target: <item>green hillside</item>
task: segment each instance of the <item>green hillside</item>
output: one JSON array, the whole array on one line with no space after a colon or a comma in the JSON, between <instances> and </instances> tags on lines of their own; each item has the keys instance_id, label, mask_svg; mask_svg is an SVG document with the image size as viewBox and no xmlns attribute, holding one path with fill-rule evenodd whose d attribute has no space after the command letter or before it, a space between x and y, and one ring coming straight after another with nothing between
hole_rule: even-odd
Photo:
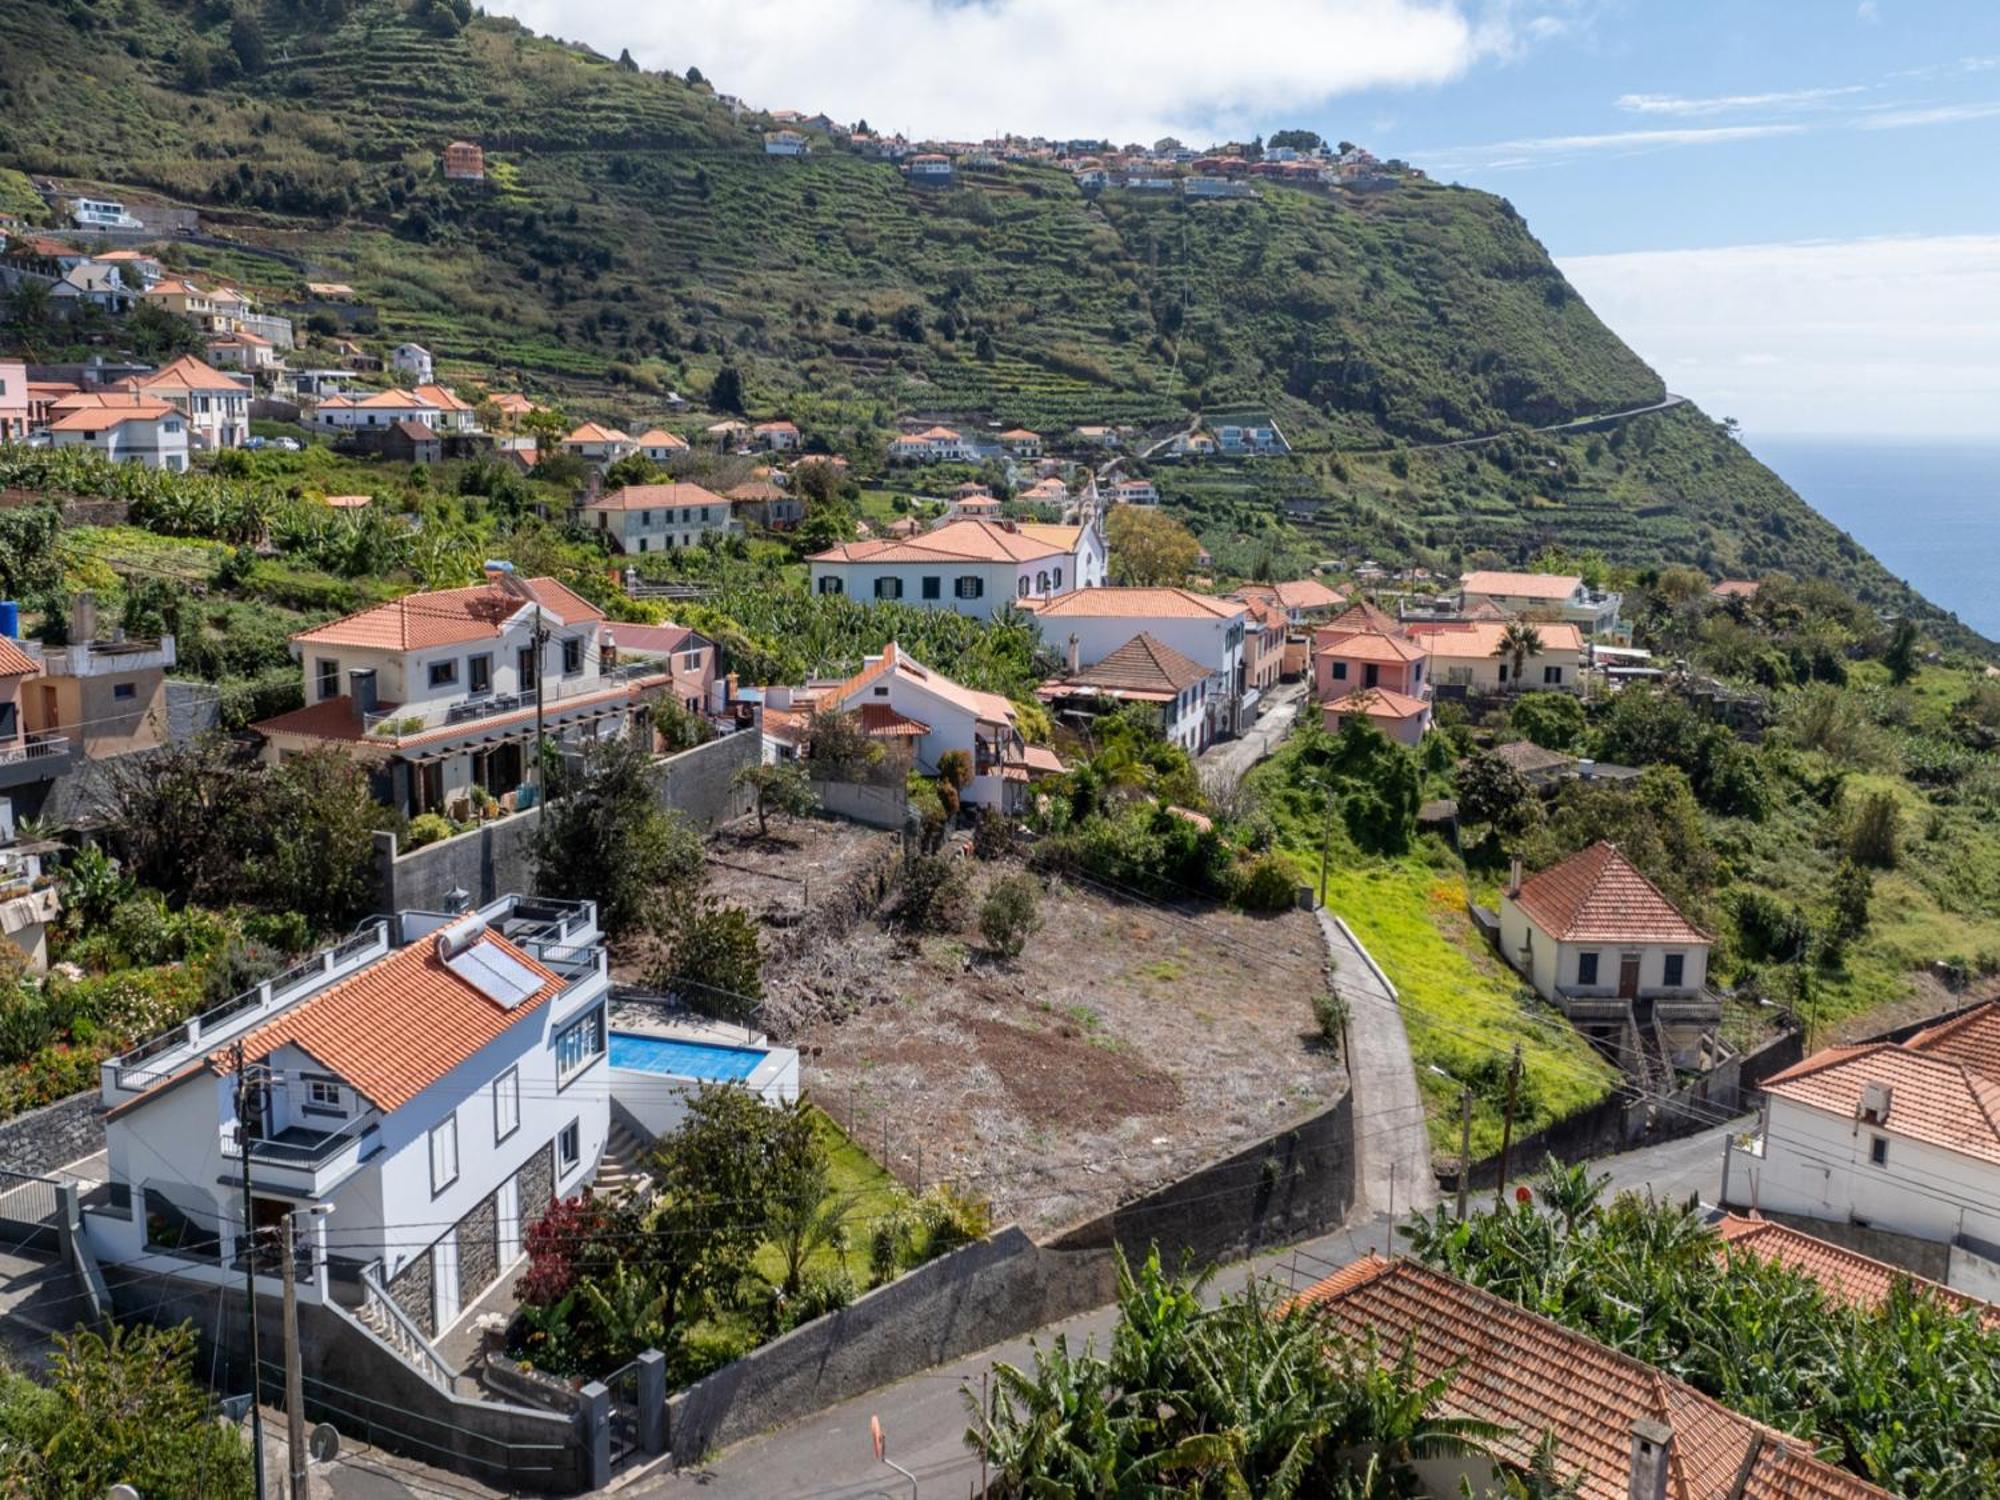
<instances>
[{"instance_id":1,"label":"green hillside","mask_svg":"<svg viewBox=\"0 0 2000 1500\"><path fill-rule=\"evenodd\" d=\"M809 159L766 158L758 115L734 116L707 84L640 70L440 0L188 0L0 0L0 166L199 209L206 240L173 245L170 258L285 299L307 275L354 284L362 334L429 343L452 378L521 379L594 413L646 421L668 388L699 396L724 362L741 369L751 409L786 412L818 437L866 456L904 414L1060 428L1108 420L1166 431L1199 411L1268 410L1301 452L1285 462L1160 473L1170 498L1200 515L1212 546L1355 550L1440 564L1485 551L1517 560L1550 543L1600 550L1617 562L1698 561L1719 571L1829 573L1877 606L1931 612L1696 412L1668 413L1623 438L1526 438L1487 448L1390 457L1384 452L1641 405L1663 395L1662 382L1589 311L1504 199L1418 181L1363 200L1266 186L1249 202L1193 204L1108 192L1094 201L1055 169L968 171L946 191L911 188L895 169L823 143ZM446 184L437 152L459 136L486 147L487 184Z\"/></svg>"}]
</instances>

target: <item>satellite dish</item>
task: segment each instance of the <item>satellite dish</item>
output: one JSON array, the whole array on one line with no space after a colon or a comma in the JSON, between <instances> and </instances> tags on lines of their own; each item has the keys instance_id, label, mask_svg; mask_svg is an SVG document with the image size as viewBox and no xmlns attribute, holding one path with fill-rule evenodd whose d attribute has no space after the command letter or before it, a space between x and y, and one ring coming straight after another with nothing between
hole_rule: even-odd
<instances>
[{"instance_id":1,"label":"satellite dish","mask_svg":"<svg viewBox=\"0 0 2000 1500\"><path fill-rule=\"evenodd\" d=\"M313 1428L308 1440L308 1452L312 1461L324 1463L332 1461L339 1454L340 1440L336 1429L331 1423L320 1423Z\"/></svg>"}]
</instances>

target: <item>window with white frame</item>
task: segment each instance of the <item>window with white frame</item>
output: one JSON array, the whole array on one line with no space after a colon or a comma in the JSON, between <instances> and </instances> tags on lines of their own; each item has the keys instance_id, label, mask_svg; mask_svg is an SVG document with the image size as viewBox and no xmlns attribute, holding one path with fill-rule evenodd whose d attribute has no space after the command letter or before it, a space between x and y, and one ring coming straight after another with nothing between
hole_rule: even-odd
<instances>
[{"instance_id":1,"label":"window with white frame","mask_svg":"<svg viewBox=\"0 0 2000 1500\"><path fill-rule=\"evenodd\" d=\"M455 1113L433 1128L429 1135L431 1190L434 1197L445 1191L459 1178L458 1136Z\"/></svg>"},{"instance_id":2,"label":"window with white frame","mask_svg":"<svg viewBox=\"0 0 2000 1500\"><path fill-rule=\"evenodd\" d=\"M433 689L454 685L458 679L458 662L454 659L429 663L428 671L428 686Z\"/></svg>"},{"instance_id":3,"label":"window with white frame","mask_svg":"<svg viewBox=\"0 0 2000 1500\"><path fill-rule=\"evenodd\" d=\"M983 597L984 579L976 575L960 575L955 581L954 595L962 599L975 599Z\"/></svg>"},{"instance_id":4,"label":"window with white frame","mask_svg":"<svg viewBox=\"0 0 2000 1500\"><path fill-rule=\"evenodd\" d=\"M603 1056L606 1048L604 1009L600 1006L562 1029L554 1039L559 1083L565 1083Z\"/></svg>"},{"instance_id":5,"label":"window with white frame","mask_svg":"<svg viewBox=\"0 0 2000 1500\"><path fill-rule=\"evenodd\" d=\"M495 1144L507 1140L520 1127L520 1088L518 1067L512 1067L498 1077L492 1085L495 1135Z\"/></svg>"},{"instance_id":6,"label":"window with white frame","mask_svg":"<svg viewBox=\"0 0 2000 1500\"><path fill-rule=\"evenodd\" d=\"M313 1078L306 1080L305 1103L309 1109L337 1111L342 1109L342 1090L340 1085L334 1080Z\"/></svg>"},{"instance_id":7,"label":"window with white frame","mask_svg":"<svg viewBox=\"0 0 2000 1500\"><path fill-rule=\"evenodd\" d=\"M556 1142L558 1178L565 1176L580 1166L580 1121L573 1120L559 1131Z\"/></svg>"}]
</instances>

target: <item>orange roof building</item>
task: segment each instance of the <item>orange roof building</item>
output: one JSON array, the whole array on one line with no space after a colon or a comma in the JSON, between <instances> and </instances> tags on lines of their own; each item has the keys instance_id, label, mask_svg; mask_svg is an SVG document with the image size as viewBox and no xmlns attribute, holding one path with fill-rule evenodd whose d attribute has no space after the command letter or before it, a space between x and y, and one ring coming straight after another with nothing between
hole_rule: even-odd
<instances>
[{"instance_id":1,"label":"orange roof building","mask_svg":"<svg viewBox=\"0 0 2000 1500\"><path fill-rule=\"evenodd\" d=\"M1834 1299L1864 1308L1878 1308L1885 1304L1898 1281L1906 1281L1953 1312L1973 1312L1987 1329L2000 1329L2000 1307L1876 1259L1757 1215L1728 1213L1716 1225L1722 1243L1720 1254L1743 1254L1800 1271L1816 1280Z\"/></svg>"},{"instance_id":2,"label":"orange roof building","mask_svg":"<svg viewBox=\"0 0 2000 1500\"><path fill-rule=\"evenodd\" d=\"M1888 1493L1816 1457L1802 1440L1736 1413L1676 1378L1480 1288L1408 1259L1386 1260L1372 1252L1301 1293L1294 1301L1323 1319L1329 1335L1393 1361L1409 1346L1421 1378L1445 1381L1440 1407L1449 1415L1491 1423L1504 1430L1492 1447L1503 1466L1525 1470L1545 1433L1554 1439L1558 1471L1579 1474L1581 1500L1628 1500L1637 1495L1675 1500L1887 1500Z\"/></svg>"},{"instance_id":3,"label":"orange roof building","mask_svg":"<svg viewBox=\"0 0 2000 1500\"><path fill-rule=\"evenodd\" d=\"M808 557L813 591L868 600L899 601L986 618L1008 606L1067 596L1077 588L1086 564L1081 536L1069 546L1011 523L981 518L951 520L921 534L844 543Z\"/></svg>"}]
</instances>

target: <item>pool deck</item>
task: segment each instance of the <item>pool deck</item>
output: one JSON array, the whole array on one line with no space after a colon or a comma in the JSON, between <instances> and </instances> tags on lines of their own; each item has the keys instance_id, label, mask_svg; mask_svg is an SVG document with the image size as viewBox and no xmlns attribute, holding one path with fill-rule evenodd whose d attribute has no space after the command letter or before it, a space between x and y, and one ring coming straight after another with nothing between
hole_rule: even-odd
<instances>
[{"instance_id":1,"label":"pool deck","mask_svg":"<svg viewBox=\"0 0 2000 1500\"><path fill-rule=\"evenodd\" d=\"M736 1048L767 1048L771 1045L767 1035L745 1026L682 1013L677 1015L656 1002L614 998L610 1006L609 1025L611 1031Z\"/></svg>"}]
</instances>

